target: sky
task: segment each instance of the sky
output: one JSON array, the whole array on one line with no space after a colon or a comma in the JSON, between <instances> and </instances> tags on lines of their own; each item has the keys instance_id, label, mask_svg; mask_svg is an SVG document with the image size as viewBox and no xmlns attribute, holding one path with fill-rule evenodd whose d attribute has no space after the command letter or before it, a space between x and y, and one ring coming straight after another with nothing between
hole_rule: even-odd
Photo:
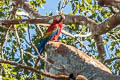
<instances>
[{"instance_id":1,"label":"sky","mask_svg":"<svg viewBox=\"0 0 120 80\"><path fill-rule=\"evenodd\" d=\"M47 13L53 12L55 16L56 14L57 16L57 7L59 0L46 0L46 2L47 3L43 4L43 8L39 8L39 13L43 15L46 13L49 14ZM69 4L64 8L63 12L66 14L72 12L72 10L70 4Z\"/></svg>"}]
</instances>

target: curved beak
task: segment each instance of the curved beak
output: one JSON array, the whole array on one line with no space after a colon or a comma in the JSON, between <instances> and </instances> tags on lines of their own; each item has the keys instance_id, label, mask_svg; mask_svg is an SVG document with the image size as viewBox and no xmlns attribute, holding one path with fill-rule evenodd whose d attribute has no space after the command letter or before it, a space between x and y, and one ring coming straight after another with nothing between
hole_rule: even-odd
<instances>
[{"instance_id":1,"label":"curved beak","mask_svg":"<svg viewBox=\"0 0 120 80\"><path fill-rule=\"evenodd\" d=\"M65 15L61 15L63 20L65 19Z\"/></svg>"}]
</instances>

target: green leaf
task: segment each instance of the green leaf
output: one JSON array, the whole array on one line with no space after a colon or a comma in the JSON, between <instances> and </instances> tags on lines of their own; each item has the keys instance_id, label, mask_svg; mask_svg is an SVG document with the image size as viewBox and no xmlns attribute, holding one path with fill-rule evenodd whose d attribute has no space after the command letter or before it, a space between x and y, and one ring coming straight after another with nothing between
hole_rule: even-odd
<instances>
[{"instance_id":1,"label":"green leaf","mask_svg":"<svg viewBox=\"0 0 120 80\"><path fill-rule=\"evenodd\" d=\"M10 48L8 47L5 48L8 50L10 50Z\"/></svg>"},{"instance_id":2,"label":"green leaf","mask_svg":"<svg viewBox=\"0 0 120 80\"><path fill-rule=\"evenodd\" d=\"M118 52L117 51L116 56L120 57L120 52Z\"/></svg>"},{"instance_id":3,"label":"green leaf","mask_svg":"<svg viewBox=\"0 0 120 80\"><path fill-rule=\"evenodd\" d=\"M79 4L77 4L75 10L74 9L73 14L77 13L77 12L79 8Z\"/></svg>"}]
</instances>

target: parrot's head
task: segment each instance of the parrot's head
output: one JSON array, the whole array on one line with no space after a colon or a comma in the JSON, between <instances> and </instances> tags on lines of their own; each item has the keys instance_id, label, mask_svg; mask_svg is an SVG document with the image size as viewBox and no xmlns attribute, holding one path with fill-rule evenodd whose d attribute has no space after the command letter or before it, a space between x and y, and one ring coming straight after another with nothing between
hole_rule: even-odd
<instances>
[{"instance_id":1,"label":"parrot's head","mask_svg":"<svg viewBox=\"0 0 120 80\"><path fill-rule=\"evenodd\" d=\"M57 23L58 23L62 22L65 18L65 16L63 15L57 15L53 21Z\"/></svg>"},{"instance_id":2,"label":"parrot's head","mask_svg":"<svg viewBox=\"0 0 120 80\"><path fill-rule=\"evenodd\" d=\"M65 16L63 15L58 15L56 16L52 19L48 22L50 23L57 24L61 22L65 19Z\"/></svg>"}]
</instances>

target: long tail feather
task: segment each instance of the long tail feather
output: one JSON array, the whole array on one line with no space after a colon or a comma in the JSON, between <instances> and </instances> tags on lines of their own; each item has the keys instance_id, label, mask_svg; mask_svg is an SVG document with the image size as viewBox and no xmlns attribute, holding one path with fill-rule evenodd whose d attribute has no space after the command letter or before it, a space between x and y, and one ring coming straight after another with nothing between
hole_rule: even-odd
<instances>
[{"instance_id":1,"label":"long tail feather","mask_svg":"<svg viewBox=\"0 0 120 80\"><path fill-rule=\"evenodd\" d=\"M43 53L45 44L49 41L49 38L45 38L42 40L41 41L38 46L38 50L40 54L41 56L42 54ZM34 67L36 68L38 63L40 59L39 56L38 57L35 63ZM35 55L38 55L36 51Z\"/></svg>"}]
</instances>

